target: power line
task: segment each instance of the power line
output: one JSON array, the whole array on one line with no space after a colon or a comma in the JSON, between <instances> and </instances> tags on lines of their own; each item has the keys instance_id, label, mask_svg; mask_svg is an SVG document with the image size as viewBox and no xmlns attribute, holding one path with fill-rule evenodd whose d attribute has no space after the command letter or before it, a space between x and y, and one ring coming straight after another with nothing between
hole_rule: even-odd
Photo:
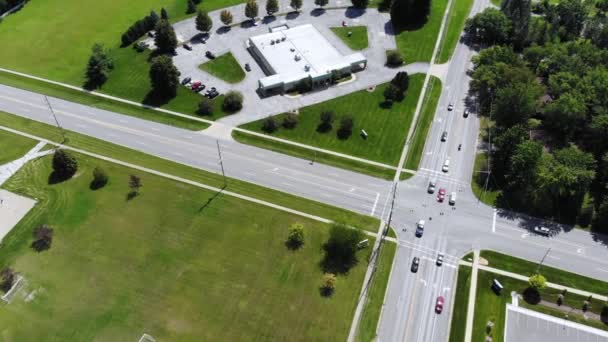
<instances>
[{"instance_id":1,"label":"power line","mask_svg":"<svg viewBox=\"0 0 608 342\"><path fill-rule=\"evenodd\" d=\"M223 161L220 147L219 140L216 140L216 141L218 152L219 159L222 173L223 179L223 187L224 189L227 185L227 181L223 164Z\"/></svg>"},{"instance_id":2,"label":"power line","mask_svg":"<svg viewBox=\"0 0 608 342\"><path fill-rule=\"evenodd\" d=\"M63 144L66 142L66 138L64 129L63 128L60 124L55 113L49 100L47 96L44 96L44 98L46 102L53 117L57 127L58 127L60 131L62 136L62 140L61 144Z\"/></svg>"}]
</instances>

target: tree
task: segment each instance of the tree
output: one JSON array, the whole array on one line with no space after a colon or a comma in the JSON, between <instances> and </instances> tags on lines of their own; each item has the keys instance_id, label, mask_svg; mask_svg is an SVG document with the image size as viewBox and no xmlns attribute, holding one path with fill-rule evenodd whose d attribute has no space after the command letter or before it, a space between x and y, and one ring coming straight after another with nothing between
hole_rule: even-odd
<instances>
[{"instance_id":1,"label":"tree","mask_svg":"<svg viewBox=\"0 0 608 342\"><path fill-rule=\"evenodd\" d=\"M394 84L390 83L385 89L383 94L386 102L390 105L394 102L399 101L402 96L403 92Z\"/></svg>"},{"instance_id":2,"label":"tree","mask_svg":"<svg viewBox=\"0 0 608 342\"><path fill-rule=\"evenodd\" d=\"M321 290L321 294L324 296L331 296L335 290L335 287L337 282L337 278L335 274L331 273L324 273L323 278L322 276Z\"/></svg>"},{"instance_id":3,"label":"tree","mask_svg":"<svg viewBox=\"0 0 608 342\"><path fill-rule=\"evenodd\" d=\"M604 199L597 210L596 214L594 218L592 226L593 230L598 232L607 233L608 231L608 199Z\"/></svg>"},{"instance_id":4,"label":"tree","mask_svg":"<svg viewBox=\"0 0 608 342\"><path fill-rule=\"evenodd\" d=\"M164 54L153 59L150 67L149 74L150 79L153 92L157 95L164 98L173 98L176 94L179 83L179 79L180 73L174 65L172 59Z\"/></svg>"},{"instance_id":5,"label":"tree","mask_svg":"<svg viewBox=\"0 0 608 342\"><path fill-rule=\"evenodd\" d=\"M197 30L202 32L207 33L211 31L213 23L207 12L203 10L199 10L196 17L196 28Z\"/></svg>"},{"instance_id":6,"label":"tree","mask_svg":"<svg viewBox=\"0 0 608 342\"><path fill-rule=\"evenodd\" d=\"M275 117L271 116L270 116L265 119L264 120L262 124L262 130L265 132L270 134L275 132L279 127Z\"/></svg>"},{"instance_id":7,"label":"tree","mask_svg":"<svg viewBox=\"0 0 608 342\"><path fill-rule=\"evenodd\" d=\"M230 11L226 10L222 10L220 13L220 19L225 26L229 26L232 22L233 20L233 16Z\"/></svg>"},{"instance_id":8,"label":"tree","mask_svg":"<svg viewBox=\"0 0 608 342\"><path fill-rule=\"evenodd\" d=\"M543 146L538 142L530 140L526 140L516 145L515 149L511 158L511 163L509 172L506 176L507 178L508 188L511 190L529 190L533 185L536 179L537 168L543 154Z\"/></svg>"},{"instance_id":9,"label":"tree","mask_svg":"<svg viewBox=\"0 0 608 342\"><path fill-rule=\"evenodd\" d=\"M304 229L303 224L295 223L290 227L287 239L286 244L288 248L293 250L298 249L304 244Z\"/></svg>"},{"instance_id":10,"label":"tree","mask_svg":"<svg viewBox=\"0 0 608 342\"><path fill-rule=\"evenodd\" d=\"M524 141L528 139L528 130L522 125L517 125L498 132L498 133L494 139L492 157L492 173L499 183L503 182L505 175L510 174L511 164L511 159L517 146Z\"/></svg>"},{"instance_id":11,"label":"tree","mask_svg":"<svg viewBox=\"0 0 608 342\"><path fill-rule=\"evenodd\" d=\"M129 197L134 197L138 195L141 187L143 186L140 177L139 177L135 175L130 175L129 182L129 186L130 190Z\"/></svg>"},{"instance_id":12,"label":"tree","mask_svg":"<svg viewBox=\"0 0 608 342\"><path fill-rule=\"evenodd\" d=\"M78 168L78 164L76 158L70 153L65 150L61 149L57 149L54 153L52 162L53 174L53 178L60 180L65 180L71 178L76 172Z\"/></svg>"},{"instance_id":13,"label":"tree","mask_svg":"<svg viewBox=\"0 0 608 342\"><path fill-rule=\"evenodd\" d=\"M227 112L233 113L238 111L242 109L243 103L243 96L240 92L236 91L230 91L225 94L223 104L223 109Z\"/></svg>"},{"instance_id":14,"label":"tree","mask_svg":"<svg viewBox=\"0 0 608 342\"><path fill-rule=\"evenodd\" d=\"M104 49L102 44L95 43L92 48L92 53L87 64L86 75L86 82L85 87L89 89L97 88L104 84L107 80L110 72L113 68L113 62Z\"/></svg>"},{"instance_id":15,"label":"tree","mask_svg":"<svg viewBox=\"0 0 608 342\"><path fill-rule=\"evenodd\" d=\"M342 118L340 122L340 126L337 132L337 134L338 138L343 140L349 138L352 134L354 123L352 116L346 116Z\"/></svg>"},{"instance_id":16,"label":"tree","mask_svg":"<svg viewBox=\"0 0 608 342\"><path fill-rule=\"evenodd\" d=\"M296 127L299 122L299 118L297 114L292 113L288 113L284 118L282 122L282 126L287 129L292 129Z\"/></svg>"},{"instance_id":17,"label":"tree","mask_svg":"<svg viewBox=\"0 0 608 342\"><path fill-rule=\"evenodd\" d=\"M357 245L361 240L363 236L360 230L349 228L341 224L334 224L330 230L330 236L326 243L322 246L325 252L325 257L323 263L324 269L329 272L336 273L344 273L357 263L357 259L356 255L357 249Z\"/></svg>"},{"instance_id":18,"label":"tree","mask_svg":"<svg viewBox=\"0 0 608 342\"><path fill-rule=\"evenodd\" d=\"M541 290L545 288L546 286L546 278L540 274L535 274L531 276L530 275L528 282L530 287L537 290Z\"/></svg>"},{"instance_id":19,"label":"tree","mask_svg":"<svg viewBox=\"0 0 608 342\"><path fill-rule=\"evenodd\" d=\"M160 12L160 16L162 20L167 20L168 22L169 18L168 14L165 8L163 8L165 7L161 8Z\"/></svg>"},{"instance_id":20,"label":"tree","mask_svg":"<svg viewBox=\"0 0 608 342\"><path fill-rule=\"evenodd\" d=\"M512 39L516 47L520 49L523 48L525 42L528 35L531 15L531 0L503 0L501 4L501 11L511 20L513 32Z\"/></svg>"},{"instance_id":21,"label":"tree","mask_svg":"<svg viewBox=\"0 0 608 342\"><path fill-rule=\"evenodd\" d=\"M189 14L195 13L197 9L196 5L192 0L188 0L187 4L187 8L186 13Z\"/></svg>"},{"instance_id":22,"label":"tree","mask_svg":"<svg viewBox=\"0 0 608 342\"><path fill-rule=\"evenodd\" d=\"M245 11L245 16L253 20L258 16L258 10L259 12L258 5L256 1L257 0L249 0L246 2Z\"/></svg>"},{"instance_id":23,"label":"tree","mask_svg":"<svg viewBox=\"0 0 608 342\"><path fill-rule=\"evenodd\" d=\"M107 183L109 178L108 177L107 173L100 167L95 167L92 173L93 175L93 179L90 185L91 189L98 189L104 187Z\"/></svg>"},{"instance_id":24,"label":"tree","mask_svg":"<svg viewBox=\"0 0 608 342\"><path fill-rule=\"evenodd\" d=\"M12 287L14 283L16 275L15 271L9 267L4 267L0 272L0 288L3 292L7 293Z\"/></svg>"},{"instance_id":25,"label":"tree","mask_svg":"<svg viewBox=\"0 0 608 342\"><path fill-rule=\"evenodd\" d=\"M512 27L512 23L503 12L493 8L488 8L483 11L475 15L474 17L467 19L465 26L465 32L475 41L485 45L501 44L507 42L510 38Z\"/></svg>"},{"instance_id":26,"label":"tree","mask_svg":"<svg viewBox=\"0 0 608 342\"><path fill-rule=\"evenodd\" d=\"M538 84L534 82L532 83L517 83L507 87L499 89L496 94L496 99L494 103L494 110L492 114L495 120L497 125L504 127L510 127L514 125L526 123L529 118L536 113L539 98L542 92L542 90Z\"/></svg>"},{"instance_id":27,"label":"tree","mask_svg":"<svg viewBox=\"0 0 608 342\"><path fill-rule=\"evenodd\" d=\"M33 234L34 240L31 245L31 246L35 251L40 252L50 249L53 237L53 233L54 233L53 229L46 225L41 225L34 229Z\"/></svg>"},{"instance_id":28,"label":"tree","mask_svg":"<svg viewBox=\"0 0 608 342\"><path fill-rule=\"evenodd\" d=\"M207 98L203 98L199 104L198 113L198 114L206 116L214 114L213 113L213 104L211 100Z\"/></svg>"},{"instance_id":29,"label":"tree","mask_svg":"<svg viewBox=\"0 0 608 342\"><path fill-rule=\"evenodd\" d=\"M427 22L430 11L430 0L393 0L390 11L391 21L394 28L398 31L410 28L419 28Z\"/></svg>"},{"instance_id":30,"label":"tree","mask_svg":"<svg viewBox=\"0 0 608 342\"><path fill-rule=\"evenodd\" d=\"M317 129L317 131L322 132L327 132L331 130L335 115L334 112L329 110L330 111L324 111L320 113L320 123Z\"/></svg>"},{"instance_id":31,"label":"tree","mask_svg":"<svg viewBox=\"0 0 608 342\"><path fill-rule=\"evenodd\" d=\"M391 84L395 85L402 93L406 92L409 86L409 76L407 72L405 71L399 71L394 77L391 81Z\"/></svg>"},{"instance_id":32,"label":"tree","mask_svg":"<svg viewBox=\"0 0 608 342\"><path fill-rule=\"evenodd\" d=\"M322 8L328 4L329 0L315 0L314 3L321 8Z\"/></svg>"},{"instance_id":33,"label":"tree","mask_svg":"<svg viewBox=\"0 0 608 342\"><path fill-rule=\"evenodd\" d=\"M586 117L586 107L584 101L575 93L565 93L559 98L548 105L544 111L545 117L543 121L544 125L549 128L551 132L558 141L565 143L572 139L577 129L582 126Z\"/></svg>"},{"instance_id":34,"label":"tree","mask_svg":"<svg viewBox=\"0 0 608 342\"><path fill-rule=\"evenodd\" d=\"M156 33L155 38L155 44L157 48L160 53L173 53L177 45L177 40L176 35L172 26L167 20L161 19L157 24L155 29Z\"/></svg>"},{"instance_id":35,"label":"tree","mask_svg":"<svg viewBox=\"0 0 608 342\"><path fill-rule=\"evenodd\" d=\"M587 11L584 4L581 0L564 0L557 3L556 9L559 19L559 25L564 28L565 32L564 39L573 39L578 38L584 26L585 20L587 16Z\"/></svg>"},{"instance_id":36,"label":"tree","mask_svg":"<svg viewBox=\"0 0 608 342\"><path fill-rule=\"evenodd\" d=\"M367 8L369 4L369 0L351 0L352 3L354 7L359 9L363 9ZM293 1L295 0L291 0ZM302 0L298 0L300 1Z\"/></svg>"},{"instance_id":37,"label":"tree","mask_svg":"<svg viewBox=\"0 0 608 342\"><path fill-rule=\"evenodd\" d=\"M266 11L268 15L268 16L272 16L279 11L279 7L278 0L267 0L266 5Z\"/></svg>"},{"instance_id":38,"label":"tree","mask_svg":"<svg viewBox=\"0 0 608 342\"><path fill-rule=\"evenodd\" d=\"M588 127L588 131L590 138L589 144L589 148L599 155L608 150L608 139L605 138L608 137L608 114L601 114L593 117L591 122Z\"/></svg>"},{"instance_id":39,"label":"tree","mask_svg":"<svg viewBox=\"0 0 608 342\"><path fill-rule=\"evenodd\" d=\"M386 54L387 58L387 62L386 62L388 66L393 67L399 66L403 64L403 58L399 50L388 50Z\"/></svg>"}]
</instances>

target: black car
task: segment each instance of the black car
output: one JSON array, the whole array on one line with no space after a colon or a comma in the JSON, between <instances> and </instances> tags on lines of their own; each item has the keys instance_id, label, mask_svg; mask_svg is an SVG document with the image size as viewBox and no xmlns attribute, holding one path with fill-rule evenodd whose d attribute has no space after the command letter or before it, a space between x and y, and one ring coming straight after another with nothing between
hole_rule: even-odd
<instances>
[{"instance_id":1,"label":"black car","mask_svg":"<svg viewBox=\"0 0 608 342\"><path fill-rule=\"evenodd\" d=\"M187 44L183 44L184 49L191 51L192 51L192 47L191 46Z\"/></svg>"},{"instance_id":2,"label":"black car","mask_svg":"<svg viewBox=\"0 0 608 342\"><path fill-rule=\"evenodd\" d=\"M219 92L215 91L213 91L208 95L209 99L212 99L218 96L219 96Z\"/></svg>"},{"instance_id":3,"label":"black car","mask_svg":"<svg viewBox=\"0 0 608 342\"><path fill-rule=\"evenodd\" d=\"M245 65L245 69L248 73L249 72L251 71L251 67L250 67L249 63L246 63Z\"/></svg>"},{"instance_id":4,"label":"black car","mask_svg":"<svg viewBox=\"0 0 608 342\"><path fill-rule=\"evenodd\" d=\"M200 92L204 90L207 87L203 84L202 84L195 89L196 92Z\"/></svg>"},{"instance_id":5,"label":"black car","mask_svg":"<svg viewBox=\"0 0 608 342\"><path fill-rule=\"evenodd\" d=\"M191 78L189 77L187 77L183 79L181 83L183 85L185 85L191 82Z\"/></svg>"},{"instance_id":6,"label":"black car","mask_svg":"<svg viewBox=\"0 0 608 342\"><path fill-rule=\"evenodd\" d=\"M419 258L415 256L412 262L411 268L411 272L416 273L418 271L419 265Z\"/></svg>"},{"instance_id":7,"label":"black car","mask_svg":"<svg viewBox=\"0 0 608 342\"><path fill-rule=\"evenodd\" d=\"M215 59L216 57L212 52L208 51L205 54L206 57L210 59Z\"/></svg>"},{"instance_id":8,"label":"black car","mask_svg":"<svg viewBox=\"0 0 608 342\"><path fill-rule=\"evenodd\" d=\"M469 116L469 111L467 110L465 110L463 114L463 117L466 118Z\"/></svg>"}]
</instances>

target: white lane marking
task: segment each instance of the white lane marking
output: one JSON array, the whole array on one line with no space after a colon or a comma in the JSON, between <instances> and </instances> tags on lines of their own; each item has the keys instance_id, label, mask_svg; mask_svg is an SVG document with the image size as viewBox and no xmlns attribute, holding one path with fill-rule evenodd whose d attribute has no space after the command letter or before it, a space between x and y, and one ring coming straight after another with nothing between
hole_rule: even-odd
<instances>
[{"instance_id":1,"label":"white lane marking","mask_svg":"<svg viewBox=\"0 0 608 342\"><path fill-rule=\"evenodd\" d=\"M370 216L373 216L375 212L379 198L380 194L378 193L377 192L376 197L371 211Z\"/></svg>"},{"instance_id":2,"label":"white lane marking","mask_svg":"<svg viewBox=\"0 0 608 342\"><path fill-rule=\"evenodd\" d=\"M253 176L257 175L253 172L245 172L243 173L249 176Z\"/></svg>"},{"instance_id":3,"label":"white lane marking","mask_svg":"<svg viewBox=\"0 0 608 342\"><path fill-rule=\"evenodd\" d=\"M283 184L283 185L292 187L293 185L293 184L285 182L280 183Z\"/></svg>"},{"instance_id":4,"label":"white lane marking","mask_svg":"<svg viewBox=\"0 0 608 342\"><path fill-rule=\"evenodd\" d=\"M580 254L584 254L584 249L582 248L577 248L576 252Z\"/></svg>"},{"instance_id":5,"label":"white lane marking","mask_svg":"<svg viewBox=\"0 0 608 342\"><path fill-rule=\"evenodd\" d=\"M598 270L603 272L607 272L608 274L608 270L600 268L595 268Z\"/></svg>"},{"instance_id":6,"label":"white lane marking","mask_svg":"<svg viewBox=\"0 0 608 342\"><path fill-rule=\"evenodd\" d=\"M177 156L183 156L183 154L175 151L171 151L171 153Z\"/></svg>"},{"instance_id":7,"label":"white lane marking","mask_svg":"<svg viewBox=\"0 0 608 342\"><path fill-rule=\"evenodd\" d=\"M150 127L151 130L156 131L160 131L160 129L155 127Z\"/></svg>"},{"instance_id":8,"label":"white lane marking","mask_svg":"<svg viewBox=\"0 0 608 342\"><path fill-rule=\"evenodd\" d=\"M184 137L184 138L189 139L193 139L193 137L188 135L187 135L185 136Z\"/></svg>"},{"instance_id":9,"label":"white lane marking","mask_svg":"<svg viewBox=\"0 0 608 342\"><path fill-rule=\"evenodd\" d=\"M551 255L547 256L552 259L559 260L561 260L561 258Z\"/></svg>"},{"instance_id":10,"label":"white lane marking","mask_svg":"<svg viewBox=\"0 0 608 342\"><path fill-rule=\"evenodd\" d=\"M128 123L128 121L123 119L122 119L117 120L121 123Z\"/></svg>"},{"instance_id":11,"label":"white lane marking","mask_svg":"<svg viewBox=\"0 0 608 342\"><path fill-rule=\"evenodd\" d=\"M140 141L136 141L136 143L140 145L146 146L148 145L144 142Z\"/></svg>"},{"instance_id":12,"label":"white lane marking","mask_svg":"<svg viewBox=\"0 0 608 342\"><path fill-rule=\"evenodd\" d=\"M496 223L497 214L497 210L496 207L493 211L493 217L492 228L492 232L495 233Z\"/></svg>"},{"instance_id":13,"label":"white lane marking","mask_svg":"<svg viewBox=\"0 0 608 342\"><path fill-rule=\"evenodd\" d=\"M108 136L115 138L119 138L117 137L119 136L113 133L108 133Z\"/></svg>"},{"instance_id":14,"label":"white lane marking","mask_svg":"<svg viewBox=\"0 0 608 342\"><path fill-rule=\"evenodd\" d=\"M274 172L275 172L279 170L279 169L280 168L276 167L271 170Z\"/></svg>"},{"instance_id":15,"label":"white lane marking","mask_svg":"<svg viewBox=\"0 0 608 342\"><path fill-rule=\"evenodd\" d=\"M529 236L531 234L527 233L523 233L521 236L522 240L523 239Z\"/></svg>"},{"instance_id":16,"label":"white lane marking","mask_svg":"<svg viewBox=\"0 0 608 342\"><path fill-rule=\"evenodd\" d=\"M80 123L77 123L76 126L81 128L85 128L88 126Z\"/></svg>"},{"instance_id":17,"label":"white lane marking","mask_svg":"<svg viewBox=\"0 0 608 342\"><path fill-rule=\"evenodd\" d=\"M424 279L419 279L421 283L422 282L425 287L427 286L427 281L424 280Z\"/></svg>"}]
</instances>

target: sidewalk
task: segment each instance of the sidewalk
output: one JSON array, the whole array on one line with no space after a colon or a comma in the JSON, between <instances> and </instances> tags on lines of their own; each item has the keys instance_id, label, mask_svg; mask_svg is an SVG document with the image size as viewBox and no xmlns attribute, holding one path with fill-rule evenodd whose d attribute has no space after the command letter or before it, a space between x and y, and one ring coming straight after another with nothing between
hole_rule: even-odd
<instances>
[{"instance_id":1,"label":"sidewalk","mask_svg":"<svg viewBox=\"0 0 608 342\"><path fill-rule=\"evenodd\" d=\"M479 250L474 250L474 260L472 264L471 285L469 289L469 293L467 315L465 333L465 342L471 342L472 338L473 322L474 316L474 312L476 296L477 280L478 269L480 268L479 261Z\"/></svg>"},{"instance_id":2,"label":"sidewalk","mask_svg":"<svg viewBox=\"0 0 608 342\"><path fill-rule=\"evenodd\" d=\"M44 156L53 152L52 150L48 150L43 152L39 152L46 144L46 142L41 141L25 155L23 157L16 160L0 166L0 185L4 184L7 180L11 177L24 165L28 162L39 157ZM40 140L39 138L35 140Z\"/></svg>"}]
</instances>

